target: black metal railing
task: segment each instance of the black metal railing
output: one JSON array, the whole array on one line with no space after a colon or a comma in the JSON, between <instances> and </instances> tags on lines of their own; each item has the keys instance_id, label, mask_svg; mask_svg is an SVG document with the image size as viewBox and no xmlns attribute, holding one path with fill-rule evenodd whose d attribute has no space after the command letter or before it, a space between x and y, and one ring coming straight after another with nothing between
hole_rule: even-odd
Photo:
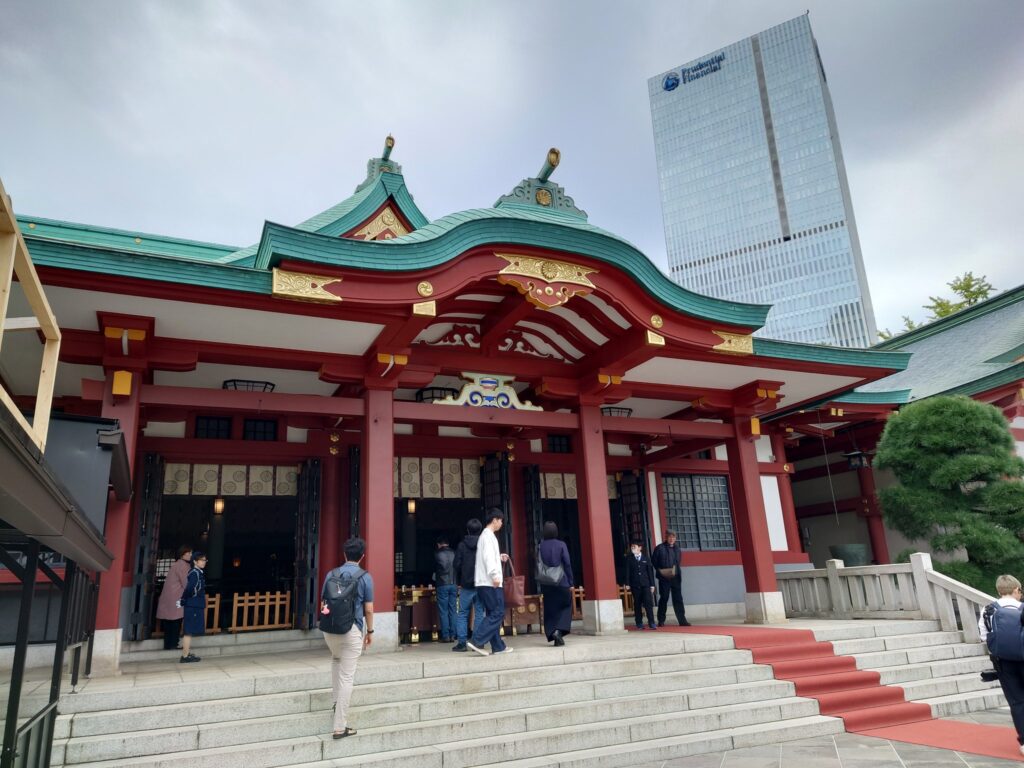
<instances>
[{"instance_id":1,"label":"black metal railing","mask_svg":"<svg viewBox=\"0 0 1024 768\"><path fill-rule=\"evenodd\" d=\"M98 591L98 584L91 574L78 568L72 560L65 560L63 575L51 568L48 555L37 541L11 531L6 531L0 539L0 560L17 578L21 586L11 680L0 758L0 768L49 768L55 721L62 682L65 654L71 651L71 686L77 687L83 652L85 656L85 675L90 673ZM61 606L50 680L50 689L47 703L19 727L21 696L24 684L32 609L37 586L47 583L39 579L40 574L61 591Z\"/></svg>"}]
</instances>

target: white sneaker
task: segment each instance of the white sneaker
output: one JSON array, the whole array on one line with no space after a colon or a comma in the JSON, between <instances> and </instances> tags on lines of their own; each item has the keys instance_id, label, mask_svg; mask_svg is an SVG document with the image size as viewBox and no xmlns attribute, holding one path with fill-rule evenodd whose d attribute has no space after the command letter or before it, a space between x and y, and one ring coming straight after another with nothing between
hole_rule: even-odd
<instances>
[{"instance_id":1,"label":"white sneaker","mask_svg":"<svg viewBox=\"0 0 1024 768\"><path fill-rule=\"evenodd\" d=\"M511 653L514 651L514 648L506 646L506 647L499 651L493 651L491 655L497 655Z\"/></svg>"},{"instance_id":2,"label":"white sneaker","mask_svg":"<svg viewBox=\"0 0 1024 768\"><path fill-rule=\"evenodd\" d=\"M1024 745L1021 745L1020 747L1020 751L1023 756L1024 754Z\"/></svg>"},{"instance_id":3,"label":"white sneaker","mask_svg":"<svg viewBox=\"0 0 1024 768\"><path fill-rule=\"evenodd\" d=\"M485 656L490 654L486 649L475 646L472 642L467 641L466 645L468 649Z\"/></svg>"}]
</instances>

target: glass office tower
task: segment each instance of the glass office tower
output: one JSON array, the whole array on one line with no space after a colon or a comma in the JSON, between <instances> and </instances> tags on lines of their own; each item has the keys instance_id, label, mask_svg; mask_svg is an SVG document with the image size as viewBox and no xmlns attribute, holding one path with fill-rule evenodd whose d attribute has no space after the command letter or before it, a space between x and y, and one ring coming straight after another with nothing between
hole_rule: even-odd
<instances>
[{"instance_id":1,"label":"glass office tower","mask_svg":"<svg viewBox=\"0 0 1024 768\"><path fill-rule=\"evenodd\" d=\"M829 90L807 14L653 77L648 82L670 273L675 281L696 292L727 299L774 305L759 335L786 340L861 348L875 343L876 330Z\"/></svg>"}]
</instances>

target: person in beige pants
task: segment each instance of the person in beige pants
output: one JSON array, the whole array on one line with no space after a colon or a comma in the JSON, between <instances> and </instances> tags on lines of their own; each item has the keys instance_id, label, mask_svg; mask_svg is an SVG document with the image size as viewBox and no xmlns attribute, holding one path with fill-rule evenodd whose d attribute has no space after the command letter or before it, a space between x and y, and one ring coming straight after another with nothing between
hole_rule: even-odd
<instances>
[{"instance_id":1,"label":"person in beige pants","mask_svg":"<svg viewBox=\"0 0 1024 768\"><path fill-rule=\"evenodd\" d=\"M358 577L357 593L354 608L354 620L350 629L343 633L322 632L332 657L331 669L332 685L332 696L335 706L332 738L339 739L355 735L357 731L348 726L347 716L358 660L364 648L372 643L373 627L373 583L371 575L362 570L360 565L365 553L365 542L360 538L351 538L343 546L346 560L344 564L328 573L324 587L331 578ZM321 607L321 614L328 613L325 601ZM324 621L320 626L324 630Z\"/></svg>"}]
</instances>

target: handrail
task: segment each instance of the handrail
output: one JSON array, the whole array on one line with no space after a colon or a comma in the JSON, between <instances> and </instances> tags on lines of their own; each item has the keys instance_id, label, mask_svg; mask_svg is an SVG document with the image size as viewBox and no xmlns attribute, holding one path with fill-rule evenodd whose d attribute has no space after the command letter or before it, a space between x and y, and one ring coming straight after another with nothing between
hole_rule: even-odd
<instances>
[{"instance_id":1,"label":"handrail","mask_svg":"<svg viewBox=\"0 0 1024 768\"><path fill-rule=\"evenodd\" d=\"M978 622L982 611L995 598L933 570L930 554L918 553L911 556L909 563L872 566L845 567L841 560L827 560L826 568L785 572L776 575L785 604L787 617L864 618L917 618L938 620L943 631L962 631L965 641L980 641Z\"/></svg>"}]
</instances>

